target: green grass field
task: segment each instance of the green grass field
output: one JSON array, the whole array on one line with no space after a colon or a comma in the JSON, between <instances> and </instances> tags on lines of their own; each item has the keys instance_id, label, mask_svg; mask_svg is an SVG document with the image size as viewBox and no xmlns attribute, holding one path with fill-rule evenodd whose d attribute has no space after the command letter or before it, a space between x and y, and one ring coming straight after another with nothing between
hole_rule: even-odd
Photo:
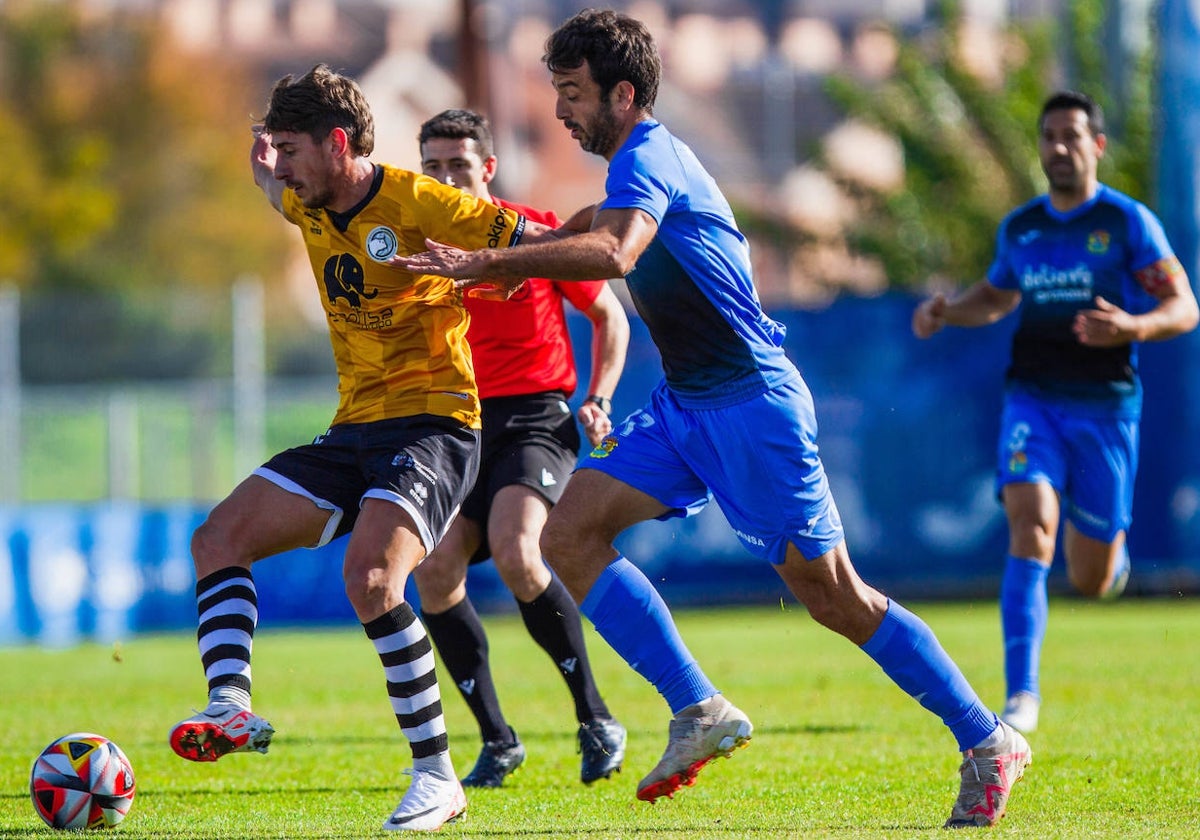
<instances>
[{"instance_id":1,"label":"green grass field","mask_svg":"<svg viewBox=\"0 0 1200 840\"><path fill-rule=\"evenodd\" d=\"M601 690L630 735L624 773L587 789L580 784L569 695L552 665L513 616L487 618L501 699L530 753L525 765L503 790L471 792L467 816L442 830L446 837L711 838L896 838L938 836L957 789L958 754L945 727L890 683L869 659L789 605L767 609L681 612L677 617L683 635L714 681L756 722L751 746L706 768L695 787L653 806L634 800L635 783L656 761L665 743L667 711L657 694L592 635L591 652ZM373 650L357 628L288 632L263 629L256 639L255 706L278 730L269 755L232 755L215 764L193 765L176 758L164 742L168 727L204 700L203 680L192 637L185 634L128 639L116 649L93 645L62 651L21 648L0 651L0 838L52 836L35 815L28 799L28 770L41 747L69 731L90 730L109 736L124 748L137 772L138 794L130 815L112 834L129 838L284 838L298 840L383 836L380 825L403 793L409 756L384 695L383 676ZM1036 757L995 836L1035 838L1191 838L1200 835L1200 605L1195 600L1127 601L1110 604L1054 600L1044 658L1042 728L1030 738ZM1000 639L995 604L916 605L988 703L1001 701ZM479 749L474 722L445 677L442 690L455 764L465 774Z\"/></svg>"}]
</instances>

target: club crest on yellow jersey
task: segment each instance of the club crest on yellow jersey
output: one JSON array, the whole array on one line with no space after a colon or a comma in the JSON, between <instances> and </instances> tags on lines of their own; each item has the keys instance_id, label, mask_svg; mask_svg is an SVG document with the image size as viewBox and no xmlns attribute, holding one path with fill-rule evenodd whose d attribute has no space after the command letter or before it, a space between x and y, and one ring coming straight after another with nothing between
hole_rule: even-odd
<instances>
[{"instance_id":1,"label":"club crest on yellow jersey","mask_svg":"<svg viewBox=\"0 0 1200 840\"><path fill-rule=\"evenodd\" d=\"M376 262L385 263L398 252L398 237L392 229L386 226L377 226L368 233L365 243L365 249L369 256Z\"/></svg>"}]
</instances>

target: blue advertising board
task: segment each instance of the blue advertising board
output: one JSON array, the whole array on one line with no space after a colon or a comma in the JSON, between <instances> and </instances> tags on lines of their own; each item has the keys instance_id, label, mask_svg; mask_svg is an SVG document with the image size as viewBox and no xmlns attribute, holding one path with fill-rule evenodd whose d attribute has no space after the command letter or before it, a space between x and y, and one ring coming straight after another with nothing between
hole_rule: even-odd
<instances>
[{"instance_id":1,"label":"blue advertising board","mask_svg":"<svg viewBox=\"0 0 1200 840\"><path fill-rule=\"evenodd\" d=\"M820 450L842 515L852 558L866 581L901 598L996 597L1007 533L993 485L995 444L1011 325L946 331L929 341L915 341L908 327L915 299L899 294L870 299L841 299L822 311L774 312L788 327L787 349L802 369L817 402ZM153 506L110 502L93 505L41 505L0 508L0 643L28 642L62 647L87 639L110 641L135 633L195 628L195 599L189 540L208 510L200 504ZM1180 426L1180 416L1195 416L1200 400L1187 375L1196 343L1178 340L1144 348L1143 363L1147 394L1135 516L1130 541L1135 566L1129 592L1200 591L1200 477L1192 468L1199 439ZM693 519L642 523L620 536L617 547L644 569L673 606L776 602L787 595L770 566L745 553L714 503ZM296 550L255 565L263 627L355 622L340 580L344 539L318 550ZM660 375L659 358L640 321L634 321L629 361L613 402L619 417L638 408ZM490 562L473 567L468 586L482 611L516 609ZM578 347L588 348L586 319L572 319ZM1066 591L1061 561L1050 578L1054 588ZM581 382L587 382L587 359L581 358Z\"/></svg>"}]
</instances>

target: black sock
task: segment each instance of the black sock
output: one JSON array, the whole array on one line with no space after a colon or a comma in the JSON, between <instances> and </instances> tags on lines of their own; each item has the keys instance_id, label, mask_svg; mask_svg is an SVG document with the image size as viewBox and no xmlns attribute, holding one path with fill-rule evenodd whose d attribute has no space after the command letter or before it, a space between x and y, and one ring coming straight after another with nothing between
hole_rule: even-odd
<instances>
[{"instance_id":1,"label":"black sock","mask_svg":"<svg viewBox=\"0 0 1200 840\"><path fill-rule=\"evenodd\" d=\"M553 577L545 592L530 603L518 602L524 623L533 639L548 653L563 675L574 700L577 720L581 723L596 717L607 718L610 714L596 687L587 654L579 611L566 588L557 577Z\"/></svg>"},{"instance_id":2,"label":"black sock","mask_svg":"<svg viewBox=\"0 0 1200 840\"><path fill-rule=\"evenodd\" d=\"M441 613L433 614L422 611L424 622L443 662L477 722L484 742L510 742L514 736L501 711L489 666L487 637L481 622L469 598L465 598L460 603Z\"/></svg>"}]
</instances>

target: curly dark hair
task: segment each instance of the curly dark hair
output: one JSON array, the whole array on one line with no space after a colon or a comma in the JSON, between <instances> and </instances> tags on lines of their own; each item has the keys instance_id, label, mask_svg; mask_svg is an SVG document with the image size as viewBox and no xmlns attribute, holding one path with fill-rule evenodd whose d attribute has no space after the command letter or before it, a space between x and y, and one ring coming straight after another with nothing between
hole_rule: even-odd
<instances>
[{"instance_id":1,"label":"curly dark hair","mask_svg":"<svg viewBox=\"0 0 1200 840\"><path fill-rule=\"evenodd\" d=\"M628 81L634 88L634 105L650 114L656 100L661 74L661 61L652 36L642 22L613 10L585 9L566 21L547 39L543 61L551 72L578 69L586 60L593 81L599 86L601 97L606 97L620 81Z\"/></svg>"}]
</instances>

